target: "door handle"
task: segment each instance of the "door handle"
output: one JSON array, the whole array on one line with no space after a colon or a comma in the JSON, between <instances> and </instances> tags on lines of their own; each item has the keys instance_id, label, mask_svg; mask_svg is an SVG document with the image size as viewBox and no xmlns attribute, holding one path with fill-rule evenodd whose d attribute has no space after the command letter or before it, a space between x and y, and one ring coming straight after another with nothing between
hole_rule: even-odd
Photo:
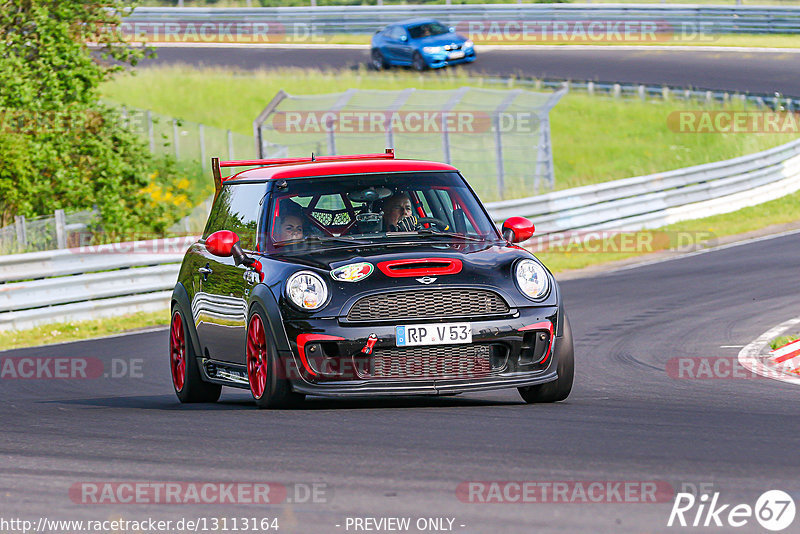
<instances>
[{"instance_id":1,"label":"door handle","mask_svg":"<svg viewBox=\"0 0 800 534\"><path fill-rule=\"evenodd\" d=\"M204 282L205 281L207 281L208 276L213 273L213 270L211 269L209 264L205 264L207 265L204 267L199 267L198 272L202 274Z\"/></svg>"}]
</instances>

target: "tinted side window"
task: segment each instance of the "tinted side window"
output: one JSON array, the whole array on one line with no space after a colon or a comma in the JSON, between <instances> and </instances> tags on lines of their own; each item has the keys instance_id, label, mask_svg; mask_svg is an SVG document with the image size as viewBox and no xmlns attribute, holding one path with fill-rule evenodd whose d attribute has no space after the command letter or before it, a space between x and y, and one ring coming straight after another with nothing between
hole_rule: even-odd
<instances>
[{"instance_id":1,"label":"tinted side window","mask_svg":"<svg viewBox=\"0 0 800 534\"><path fill-rule=\"evenodd\" d=\"M261 201L264 196L266 184L262 183L255 184L232 184L224 186L212 209L206 229L203 236L205 238L212 233L219 230L229 230L235 232L239 237L242 248L249 250L254 250L256 245L256 234L259 214L261 207Z\"/></svg>"}]
</instances>

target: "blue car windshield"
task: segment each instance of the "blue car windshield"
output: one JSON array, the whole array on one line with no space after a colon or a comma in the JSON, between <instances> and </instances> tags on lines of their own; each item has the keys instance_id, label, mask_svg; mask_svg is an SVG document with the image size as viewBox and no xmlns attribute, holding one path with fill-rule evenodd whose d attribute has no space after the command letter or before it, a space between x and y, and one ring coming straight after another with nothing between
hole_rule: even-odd
<instances>
[{"instance_id":1,"label":"blue car windshield","mask_svg":"<svg viewBox=\"0 0 800 534\"><path fill-rule=\"evenodd\" d=\"M449 28L437 22L430 22L407 28L412 39L417 39L449 33Z\"/></svg>"}]
</instances>

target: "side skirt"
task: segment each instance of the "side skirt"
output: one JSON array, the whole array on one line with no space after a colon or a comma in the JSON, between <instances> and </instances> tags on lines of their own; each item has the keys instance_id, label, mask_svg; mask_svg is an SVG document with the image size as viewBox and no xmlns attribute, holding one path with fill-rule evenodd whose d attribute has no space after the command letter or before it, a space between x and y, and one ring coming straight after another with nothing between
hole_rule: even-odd
<instances>
[{"instance_id":1,"label":"side skirt","mask_svg":"<svg viewBox=\"0 0 800 534\"><path fill-rule=\"evenodd\" d=\"M198 358L198 363L205 381L230 387L245 389L249 389L246 366L204 358Z\"/></svg>"}]
</instances>

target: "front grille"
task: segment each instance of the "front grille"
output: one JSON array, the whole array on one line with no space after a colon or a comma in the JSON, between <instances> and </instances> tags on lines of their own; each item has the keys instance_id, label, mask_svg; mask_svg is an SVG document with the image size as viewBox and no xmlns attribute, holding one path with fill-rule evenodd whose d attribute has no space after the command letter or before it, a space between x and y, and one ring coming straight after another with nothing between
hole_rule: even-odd
<instances>
[{"instance_id":1,"label":"front grille","mask_svg":"<svg viewBox=\"0 0 800 534\"><path fill-rule=\"evenodd\" d=\"M472 317L508 314L509 307L500 295L489 290L473 289L419 289L371 295L361 298L353 305L346 318L351 321L367 321L413 319L464 317Z\"/></svg>"},{"instance_id":2,"label":"front grille","mask_svg":"<svg viewBox=\"0 0 800 534\"><path fill-rule=\"evenodd\" d=\"M429 346L394 348L376 350L369 367L368 376L374 378L401 379L413 379L458 378L469 379L489 376L492 371L490 347L485 345L445 345L443 346Z\"/></svg>"}]
</instances>

